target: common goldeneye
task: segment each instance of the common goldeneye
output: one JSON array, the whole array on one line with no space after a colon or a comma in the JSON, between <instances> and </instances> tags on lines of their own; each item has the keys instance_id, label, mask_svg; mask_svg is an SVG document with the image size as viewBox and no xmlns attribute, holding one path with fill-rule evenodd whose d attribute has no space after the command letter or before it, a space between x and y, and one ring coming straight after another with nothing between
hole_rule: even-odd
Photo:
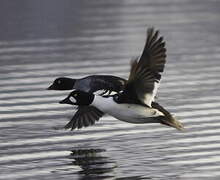
<instances>
[{"instance_id":1,"label":"common goldeneye","mask_svg":"<svg viewBox=\"0 0 220 180\"><path fill-rule=\"evenodd\" d=\"M54 80L53 84L47 88L49 89L47 90L74 90L72 89L80 90L86 92L93 93L97 91L102 90L104 91L103 94L107 92L110 94L112 91L116 92L120 92L124 88L126 81L125 79L119 77L108 75L92 75L79 79L75 79L64 77L60 77Z\"/></svg>"},{"instance_id":2,"label":"common goldeneye","mask_svg":"<svg viewBox=\"0 0 220 180\"><path fill-rule=\"evenodd\" d=\"M72 129L87 126L88 123L92 124L100 118L105 113L110 115L120 120L125 121L131 123L159 123L167 125L178 129L179 130L183 130L183 125L177 120L167 111L164 108L154 101L157 91L161 77L161 72L163 72L166 59L166 55L165 42L163 42L163 37L158 37L160 31L154 31L153 27L147 30L147 38L143 52L139 60L134 60L131 64L131 68L129 78L125 85L124 90L121 92L111 96L98 96L91 93L85 92L78 90L73 91L69 96L60 102L68 104L77 105L81 108L82 107L88 107L92 108L88 111L86 110L80 113L80 118L75 118L75 122L70 122L68 127L72 127ZM88 121L90 115L93 114L93 118L91 118L92 123ZM85 124L84 119L86 122Z\"/></svg>"}]
</instances>

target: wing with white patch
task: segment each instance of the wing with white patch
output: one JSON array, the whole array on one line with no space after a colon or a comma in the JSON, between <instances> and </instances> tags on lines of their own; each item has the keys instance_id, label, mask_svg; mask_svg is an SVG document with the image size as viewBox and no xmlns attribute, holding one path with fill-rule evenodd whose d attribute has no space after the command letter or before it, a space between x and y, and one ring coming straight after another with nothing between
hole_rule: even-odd
<instances>
[{"instance_id":1,"label":"wing with white patch","mask_svg":"<svg viewBox=\"0 0 220 180\"><path fill-rule=\"evenodd\" d=\"M65 127L66 129L70 129L72 130L76 129L80 129L80 128L89 126L93 125L97 121L105 114L94 106L80 106L79 105L78 110L74 115L70 121Z\"/></svg>"},{"instance_id":2,"label":"wing with white patch","mask_svg":"<svg viewBox=\"0 0 220 180\"><path fill-rule=\"evenodd\" d=\"M161 72L163 72L166 60L166 55L165 42L163 42L163 37L159 37L159 31L155 31L153 28L149 28L147 32L147 38L145 46L142 54L139 60L134 60L131 64L131 68L129 77L128 82L123 93L132 95L135 94L137 99L143 103L151 107L151 104L154 99L155 98L161 77Z\"/></svg>"}]
</instances>

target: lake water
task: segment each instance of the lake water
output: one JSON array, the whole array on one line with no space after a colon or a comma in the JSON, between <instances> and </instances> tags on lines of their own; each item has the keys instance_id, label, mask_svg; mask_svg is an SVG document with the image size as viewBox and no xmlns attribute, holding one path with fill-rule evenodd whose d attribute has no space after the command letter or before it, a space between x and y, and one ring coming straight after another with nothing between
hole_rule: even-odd
<instances>
[{"instance_id":1,"label":"lake water","mask_svg":"<svg viewBox=\"0 0 220 180\"><path fill-rule=\"evenodd\" d=\"M152 179L220 179L220 173L220 25L220 1L212 0L146 0L98 1L83 0L45 1L0 1L0 10L0 112L0 179L7 180L11 179L32 180L36 179L43 180L68 179L75 180L106 179L129 180ZM78 78L92 74L110 74L127 78L130 59L140 55L145 41L146 29L151 26L158 28L165 39L168 53L166 68L159 91L157 100L184 123L186 131L182 132L157 124L136 125L119 121L109 116L103 117L95 126L73 131L62 129L76 111L72 106L58 104L69 92L46 91L46 89L56 77L65 76Z\"/></svg>"}]
</instances>

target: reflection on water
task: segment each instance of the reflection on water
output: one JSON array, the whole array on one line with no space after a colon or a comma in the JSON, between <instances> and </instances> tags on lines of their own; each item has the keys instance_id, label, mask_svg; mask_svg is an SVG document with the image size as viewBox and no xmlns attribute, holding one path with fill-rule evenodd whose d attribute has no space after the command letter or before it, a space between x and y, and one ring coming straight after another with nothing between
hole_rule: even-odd
<instances>
[{"instance_id":1,"label":"reflection on water","mask_svg":"<svg viewBox=\"0 0 220 180\"><path fill-rule=\"evenodd\" d=\"M95 180L109 178L113 178L119 180L134 180L151 179L149 178L143 178L139 176L135 176L127 177L126 176L122 178L118 178L114 176L114 168L118 168L116 162L113 161L108 157L102 154L102 153L106 151L105 149L74 149L70 155L70 158L73 159L72 163L74 166L78 166L83 170L78 171L79 177L80 175L80 180Z\"/></svg>"},{"instance_id":2,"label":"reflection on water","mask_svg":"<svg viewBox=\"0 0 220 180\"><path fill-rule=\"evenodd\" d=\"M109 158L102 155L102 152L105 152L105 149L75 149L77 150L72 150L72 152L70 155L71 158L75 160L71 163L74 165L79 166L82 170L78 172L81 176L80 178L81 180L88 179L96 179L109 178L114 176L107 175L112 172L116 166L115 162L111 161Z\"/></svg>"}]
</instances>

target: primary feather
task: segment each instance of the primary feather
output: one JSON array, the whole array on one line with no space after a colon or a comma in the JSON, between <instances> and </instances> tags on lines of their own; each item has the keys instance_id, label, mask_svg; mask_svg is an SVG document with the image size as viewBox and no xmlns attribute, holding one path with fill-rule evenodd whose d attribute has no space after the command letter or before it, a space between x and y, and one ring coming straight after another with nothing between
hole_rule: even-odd
<instances>
[{"instance_id":1,"label":"primary feather","mask_svg":"<svg viewBox=\"0 0 220 180\"><path fill-rule=\"evenodd\" d=\"M79 128L90 126L95 124L95 122L99 120L104 114L104 113L95 107L93 106L79 106L77 111L68 124L66 124L65 128L68 129L74 130L75 129L81 129Z\"/></svg>"}]
</instances>

